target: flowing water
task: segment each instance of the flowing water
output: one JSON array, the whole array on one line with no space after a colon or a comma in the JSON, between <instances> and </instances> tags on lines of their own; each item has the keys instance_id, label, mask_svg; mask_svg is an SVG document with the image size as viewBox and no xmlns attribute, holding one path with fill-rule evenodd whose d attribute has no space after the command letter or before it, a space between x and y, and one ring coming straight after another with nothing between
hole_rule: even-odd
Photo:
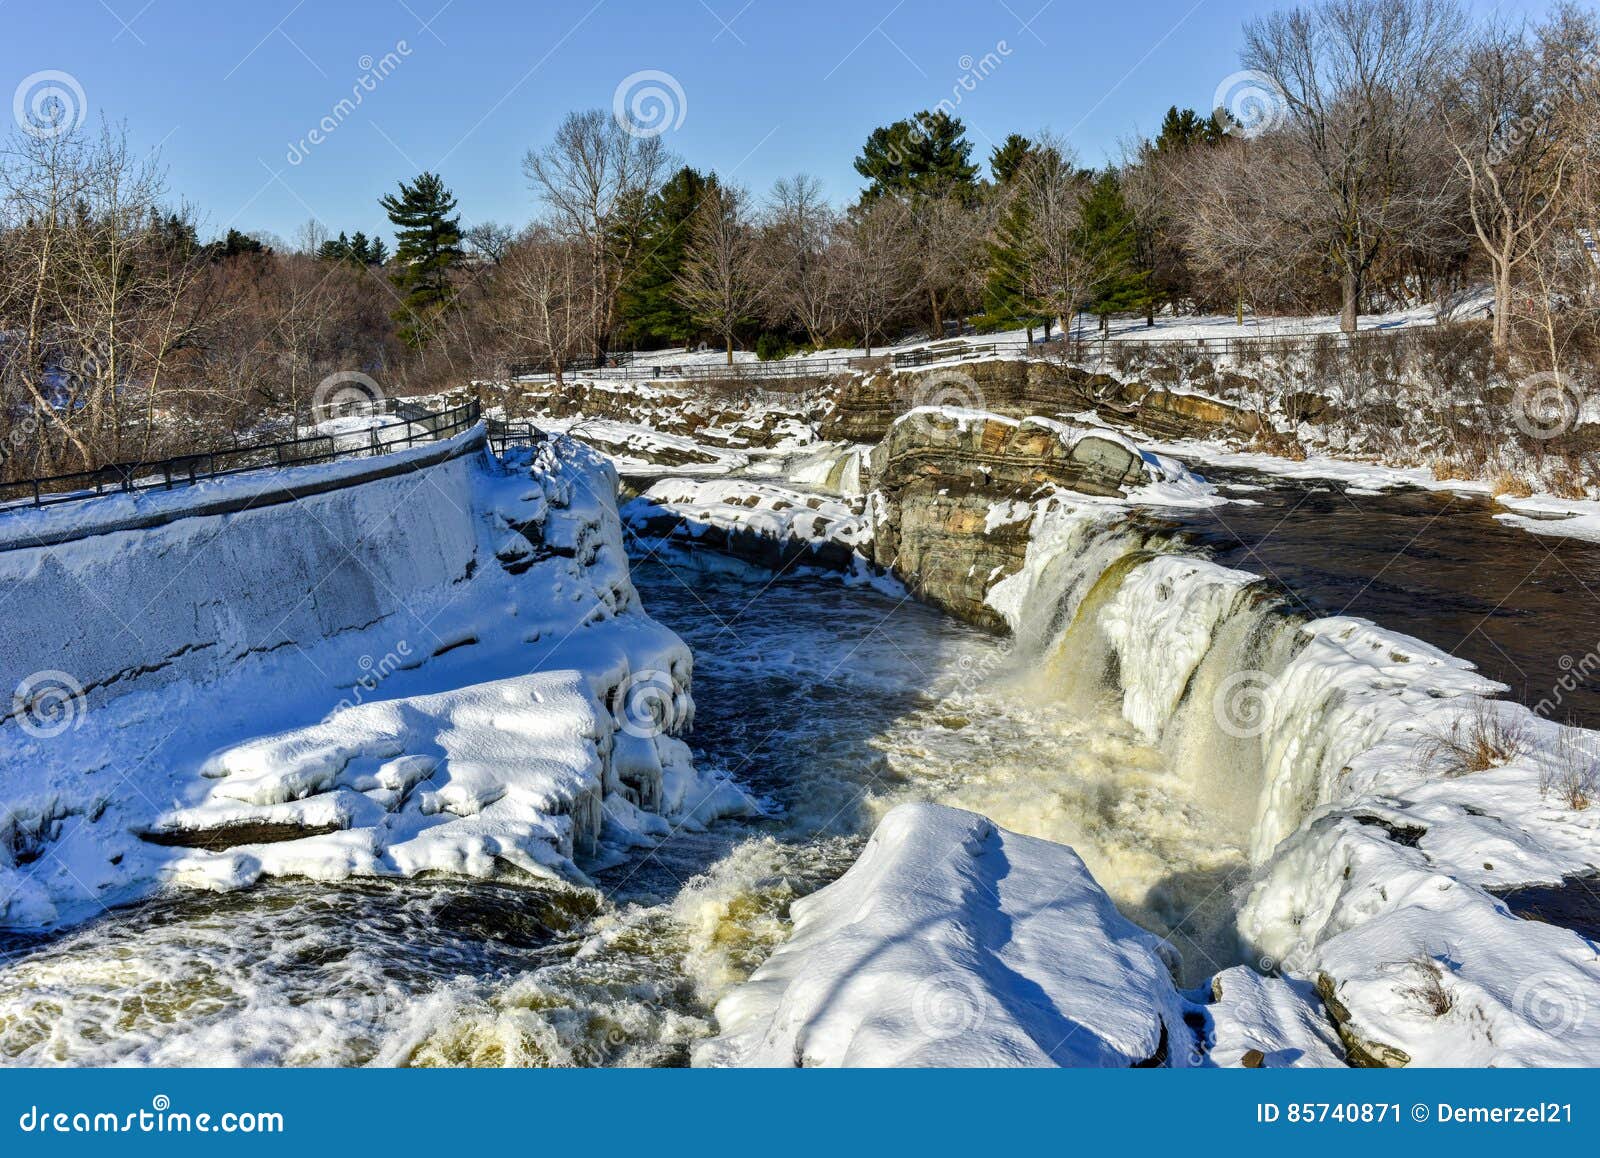
<instances>
[{"instance_id":1,"label":"flowing water","mask_svg":"<svg viewBox=\"0 0 1600 1158\"><path fill-rule=\"evenodd\" d=\"M786 937L788 904L844 872L882 812L906 799L934 800L983 812L1008 828L1072 844L1126 912L1179 947L1191 983L1241 959L1232 930L1232 887L1246 875L1259 783L1250 758L1184 702L1202 700L1240 664L1282 666L1293 615L1225 591L1214 643L1185 686L1167 690L1166 727L1153 738L1131 726L1110 694L1116 680L1106 618L1124 577L1172 534L1203 541L1229 564L1283 578L1312 614L1349 609L1448 646L1459 629L1471 659L1499 654L1515 670L1550 670L1569 635L1508 612L1533 581L1538 599L1562 600L1559 574L1597 575L1595 549L1559 549L1558 568L1515 584L1511 564L1484 566L1482 544L1501 543L1482 511L1459 523L1429 516L1435 496L1358 497L1279 486L1254 494L1264 504L1104 534L1063 556L1046 586L1056 593L1016 643L977 632L917 604L823 578L761 576L732 568L639 562L634 576L648 609L683 636L696 654L696 760L731 771L758 807L759 816L687 832L595 874L598 889L456 880L327 884L283 880L235 894L163 896L52 938L0 940L0 1060L13 1063L684 1065L694 1042L713 1031L712 1005ZM1507 531L1516 559L1547 548L1520 531Z\"/></svg>"},{"instance_id":2,"label":"flowing water","mask_svg":"<svg viewBox=\"0 0 1600 1158\"><path fill-rule=\"evenodd\" d=\"M1272 577L1308 615L1353 614L1422 639L1476 664L1486 674L1510 687L1510 695L1532 707L1544 701L1551 719L1600 728L1600 677L1600 630L1600 545L1576 539L1539 535L1494 519L1495 508L1483 498L1410 490L1363 496L1333 482L1295 483L1245 470L1214 468L1201 463L1196 467L1216 483L1244 488L1224 492L1260 505L1228 505L1174 520L1173 529L1210 550L1220 563ZM1562 679L1576 669L1585 676L1578 679Z\"/></svg>"}]
</instances>

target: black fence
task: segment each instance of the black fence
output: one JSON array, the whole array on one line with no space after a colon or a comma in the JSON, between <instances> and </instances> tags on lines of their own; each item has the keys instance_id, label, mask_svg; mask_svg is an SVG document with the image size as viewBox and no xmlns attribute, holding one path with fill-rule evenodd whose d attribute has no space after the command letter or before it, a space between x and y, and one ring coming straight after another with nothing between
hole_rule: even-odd
<instances>
[{"instance_id":1,"label":"black fence","mask_svg":"<svg viewBox=\"0 0 1600 1158\"><path fill-rule=\"evenodd\" d=\"M490 419L488 423L488 442L495 455L503 456L509 448L521 446L535 446L547 441L549 434L535 426L530 422L506 422Z\"/></svg>"},{"instance_id":2,"label":"black fence","mask_svg":"<svg viewBox=\"0 0 1600 1158\"><path fill-rule=\"evenodd\" d=\"M1262 333L1227 337L1176 337L1163 334L1160 329L1126 331L1102 337L1079 334L1030 343L1023 339L978 342L950 340L870 357L794 358L766 362L758 361L645 365L628 363L600 368L567 367L563 372L576 377L621 381L680 380L711 382L773 381L789 379L826 379L842 373L885 368L912 368L948 360L975 360L998 357L1082 360L1113 357L1142 349L1166 353L1178 350L1209 358L1343 348L1358 344L1387 342L1415 329L1367 329L1351 335L1340 332L1300 333Z\"/></svg>"},{"instance_id":3,"label":"black fence","mask_svg":"<svg viewBox=\"0 0 1600 1158\"><path fill-rule=\"evenodd\" d=\"M0 508L24 505L42 507L83 500L109 493L130 493L191 485L199 481L270 468L316 464L348 459L378 456L417 445L451 438L472 428L481 420L481 404L475 400L443 412L430 412L410 404L384 404L375 408L381 413L395 412L405 415L394 422L368 428L363 440L358 432L347 435L321 435L247 445L155 461L114 464L92 471L0 484Z\"/></svg>"}]
</instances>

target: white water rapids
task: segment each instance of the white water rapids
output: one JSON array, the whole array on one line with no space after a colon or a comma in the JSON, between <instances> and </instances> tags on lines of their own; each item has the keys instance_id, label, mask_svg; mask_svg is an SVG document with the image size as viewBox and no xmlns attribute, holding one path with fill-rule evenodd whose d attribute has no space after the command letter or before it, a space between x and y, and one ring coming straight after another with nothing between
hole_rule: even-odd
<instances>
[{"instance_id":1,"label":"white water rapids","mask_svg":"<svg viewBox=\"0 0 1600 1158\"><path fill-rule=\"evenodd\" d=\"M12 1063L479 1064L682 1064L692 1041L711 1032L710 1006L785 937L787 903L842 873L881 814L908 798L939 801L985 813L1007 828L1073 845L1128 915L1175 942L1191 983L1237 961L1232 890L1243 878L1260 785L1259 760L1209 724L1211 690L1244 660L1281 650L1239 591L1215 593L1192 680L1205 714L1177 707L1191 677L1157 687L1173 656L1150 655L1150 700L1139 713L1118 710L1116 665L1139 661L1133 638L1114 643L1120 617L1149 615L1118 603L1131 565L1148 559L1146 535L1127 526L1080 543L1041 579L1043 617L1012 641L992 638L921 606L825 579L694 573L643 562L635 576L648 609L683 635L697 656L697 760L726 767L762 803L768 818L675 837L598 876L604 892L445 880L357 885L281 882L227 896L177 895L113 914L44 944L15 943L0 975L0 1057Z\"/></svg>"}]
</instances>

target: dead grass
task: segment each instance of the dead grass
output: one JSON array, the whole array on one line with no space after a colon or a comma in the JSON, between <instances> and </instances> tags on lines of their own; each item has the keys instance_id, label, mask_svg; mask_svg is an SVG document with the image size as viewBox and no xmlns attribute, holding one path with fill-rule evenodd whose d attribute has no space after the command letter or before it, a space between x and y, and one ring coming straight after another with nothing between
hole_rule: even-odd
<instances>
[{"instance_id":1,"label":"dead grass","mask_svg":"<svg viewBox=\"0 0 1600 1158\"><path fill-rule=\"evenodd\" d=\"M1396 987L1399 994L1415 1003L1421 1010L1436 1018L1445 1016L1454 1006L1454 997L1444 983L1445 969L1437 960L1420 952L1403 964L1415 980Z\"/></svg>"},{"instance_id":2,"label":"dead grass","mask_svg":"<svg viewBox=\"0 0 1600 1158\"><path fill-rule=\"evenodd\" d=\"M1534 489L1527 480L1504 469L1499 469L1490 480L1494 495L1520 498L1530 497L1534 493Z\"/></svg>"},{"instance_id":3,"label":"dead grass","mask_svg":"<svg viewBox=\"0 0 1600 1158\"><path fill-rule=\"evenodd\" d=\"M1498 701L1478 697L1470 710L1457 716L1448 729L1427 734L1419 750L1420 759L1426 768L1446 778L1455 778L1505 765L1530 750L1529 725L1521 715Z\"/></svg>"},{"instance_id":4,"label":"dead grass","mask_svg":"<svg viewBox=\"0 0 1600 1158\"><path fill-rule=\"evenodd\" d=\"M1581 729L1567 728L1562 730L1557 746L1554 763L1546 766L1541 774L1540 787L1541 795L1547 797L1553 795L1573 811L1586 811L1594 801L1597 787L1600 783L1600 760L1584 741Z\"/></svg>"}]
</instances>

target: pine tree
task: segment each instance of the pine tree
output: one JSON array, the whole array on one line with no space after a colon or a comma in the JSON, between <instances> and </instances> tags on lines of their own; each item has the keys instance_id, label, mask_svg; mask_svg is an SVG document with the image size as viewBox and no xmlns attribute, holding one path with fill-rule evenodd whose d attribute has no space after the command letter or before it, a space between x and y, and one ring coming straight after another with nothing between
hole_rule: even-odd
<instances>
[{"instance_id":1,"label":"pine tree","mask_svg":"<svg viewBox=\"0 0 1600 1158\"><path fill-rule=\"evenodd\" d=\"M994 179L998 184L1007 185L1011 183L1033 152L1034 146L1029 139L1019 134L1012 133L999 145L992 150L989 165Z\"/></svg>"},{"instance_id":2,"label":"pine tree","mask_svg":"<svg viewBox=\"0 0 1600 1158\"><path fill-rule=\"evenodd\" d=\"M1226 126L1215 113L1208 117L1202 117L1190 108L1180 110L1175 106L1171 106L1165 116L1155 142L1156 151L1163 154L1177 152L1197 144L1216 144L1226 135Z\"/></svg>"},{"instance_id":3,"label":"pine tree","mask_svg":"<svg viewBox=\"0 0 1600 1158\"><path fill-rule=\"evenodd\" d=\"M991 239L988 244L988 261L984 289L984 313L978 323L986 328L995 329L1024 327L1029 331L1030 341L1034 326L1048 325L1048 318L1027 294L1028 274L1033 259L1028 206L1025 197L1012 195L1000 213Z\"/></svg>"},{"instance_id":4,"label":"pine tree","mask_svg":"<svg viewBox=\"0 0 1600 1158\"><path fill-rule=\"evenodd\" d=\"M963 193L976 190L977 165L970 162L971 143L965 139L963 123L945 111L923 111L910 118L873 130L854 164L857 172L871 183L861 196L866 202L888 193L926 194Z\"/></svg>"},{"instance_id":5,"label":"pine tree","mask_svg":"<svg viewBox=\"0 0 1600 1158\"><path fill-rule=\"evenodd\" d=\"M717 187L717 178L684 166L649 201L631 251L642 256L622 284L618 297L618 338L623 344L646 347L687 342L697 330L688 310L678 299L673 289L683 269L693 214L708 193ZM624 213L620 216L629 220L637 215Z\"/></svg>"},{"instance_id":6,"label":"pine tree","mask_svg":"<svg viewBox=\"0 0 1600 1158\"><path fill-rule=\"evenodd\" d=\"M425 344L440 315L451 305L455 295L450 276L452 266L462 257L460 218L452 213L458 203L437 174L424 172L413 183L400 182L398 195L386 195L379 202L396 228L396 270L390 277L403 296L402 306L393 314L400 337L414 348Z\"/></svg>"},{"instance_id":7,"label":"pine tree","mask_svg":"<svg viewBox=\"0 0 1600 1158\"><path fill-rule=\"evenodd\" d=\"M1077 244L1092 263L1094 292L1087 307L1100 318L1102 332L1106 332L1109 314L1144 309L1149 299L1148 273L1138 268L1134 219L1124 200L1116 171L1108 169L1097 175L1082 205Z\"/></svg>"}]
</instances>

